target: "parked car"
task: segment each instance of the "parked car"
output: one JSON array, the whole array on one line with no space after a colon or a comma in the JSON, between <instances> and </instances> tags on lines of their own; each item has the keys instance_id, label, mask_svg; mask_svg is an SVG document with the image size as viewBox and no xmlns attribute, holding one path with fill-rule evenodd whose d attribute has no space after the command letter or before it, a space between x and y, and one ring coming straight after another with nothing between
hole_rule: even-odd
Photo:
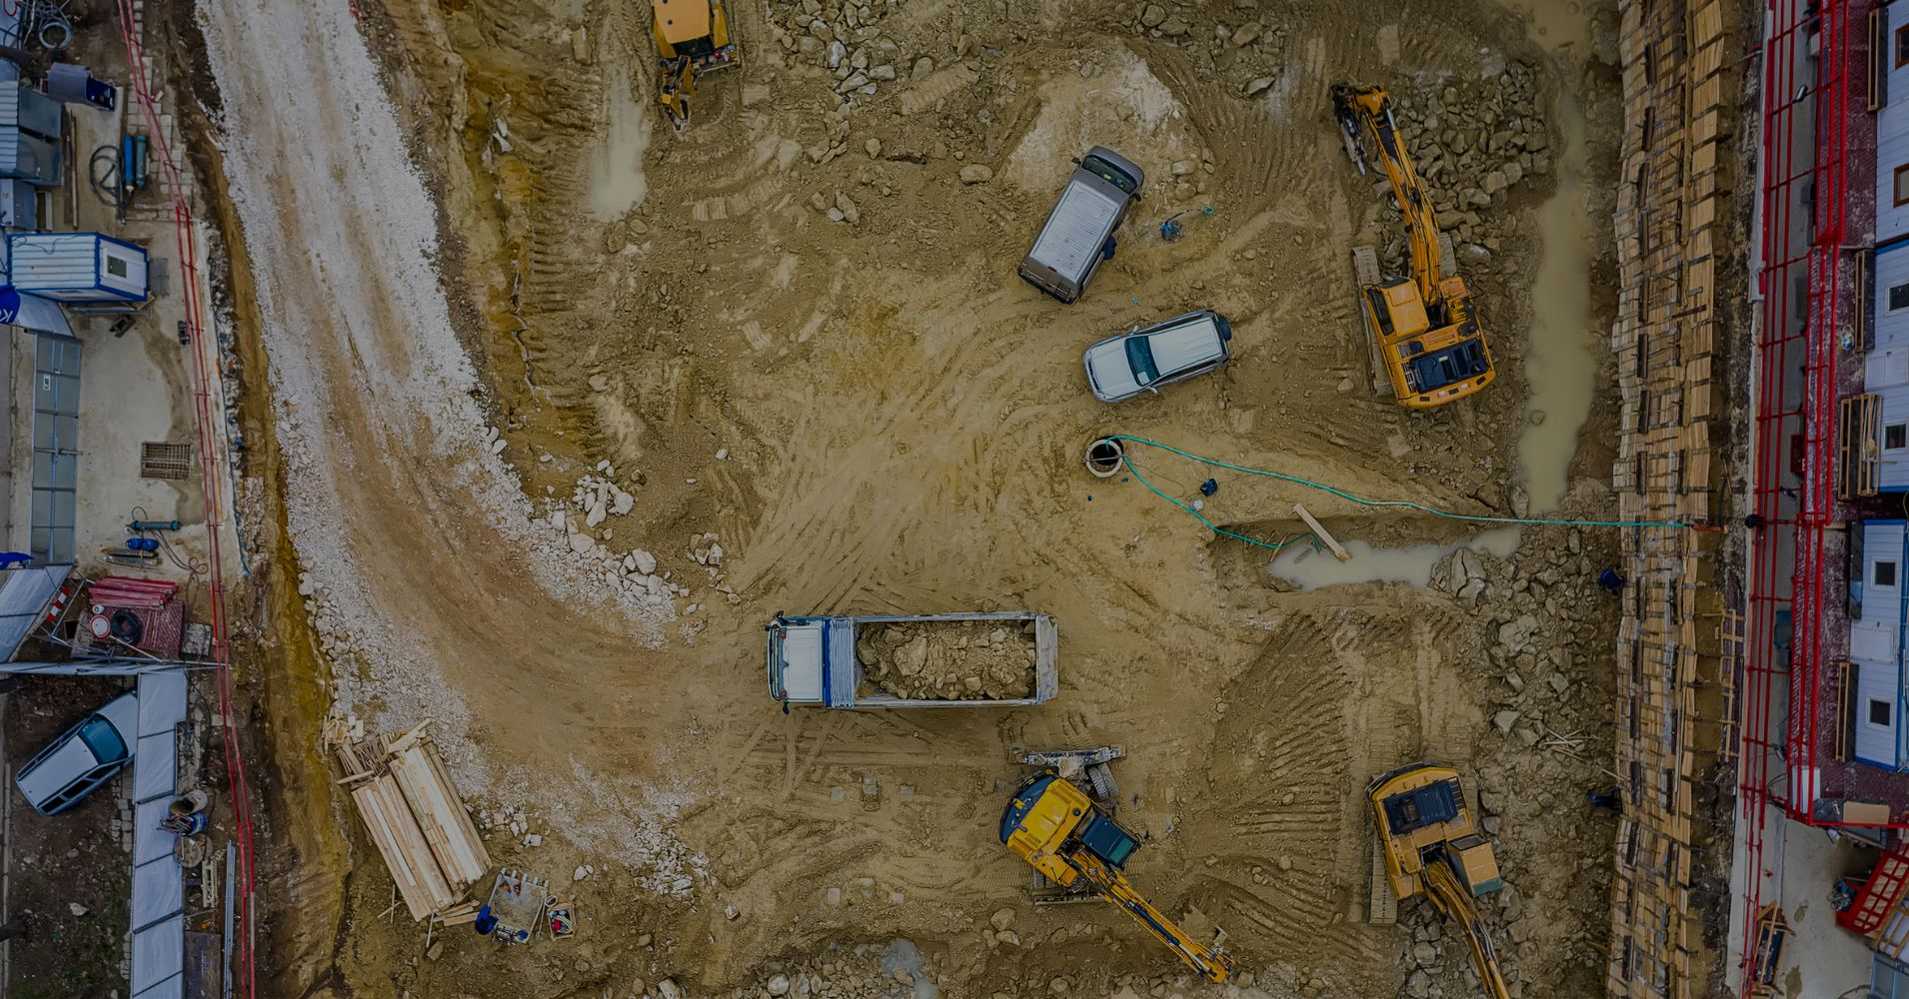
<instances>
[{"instance_id":1,"label":"parked car","mask_svg":"<svg viewBox=\"0 0 1909 999\"><path fill-rule=\"evenodd\" d=\"M1066 304L1077 300L1102 261L1114 255L1115 233L1140 195L1145 173L1129 160L1104 147L1095 146L1083 156L1018 269L1020 277Z\"/></svg>"},{"instance_id":2,"label":"parked car","mask_svg":"<svg viewBox=\"0 0 1909 999\"><path fill-rule=\"evenodd\" d=\"M29 803L40 814L53 815L72 807L131 762L137 733L138 701L136 692L126 692L100 708L48 744L16 772L16 785Z\"/></svg>"},{"instance_id":3,"label":"parked car","mask_svg":"<svg viewBox=\"0 0 1909 999\"><path fill-rule=\"evenodd\" d=\"M1232 332L1229 320L1212 310L1196 310L1154 325L1110 336L1086 348L1084 364L1092 392L1101 401L1114 403L1217 369L1229 361Z\"/></svg>"}]
</instances>

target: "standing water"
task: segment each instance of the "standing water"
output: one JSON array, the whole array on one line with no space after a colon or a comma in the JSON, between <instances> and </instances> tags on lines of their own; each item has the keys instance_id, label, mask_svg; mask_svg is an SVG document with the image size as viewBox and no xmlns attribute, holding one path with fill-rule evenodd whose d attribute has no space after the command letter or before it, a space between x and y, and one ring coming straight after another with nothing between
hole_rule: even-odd
<instances>
[{"instance_id":1,"label":"standing water","mask_svg":"<svg viewBox=\"0 0 1909 999\"><path fill-rule=\"evenodd\" d=\"M1345 541L1343 545L1352 558L1345 563L1303 541L1289 545L1274 558L1269 571L1307 591L1326 586L1371 582L1400 582L1420 587L1428 586L1435 563L1460 548L1507 558L1516 549L1519 533L1516 528L1500 528L1484 532L1464 542L1443 545L1429 544L1380 549L1355 539Z\"/></svg>"},{"instance_id":2,"label":"standing water","mask_svg":"<svg viewBox=\"0 0 1909 999\"><path fill-rule=\"evenodd\" d=\"M1557 188L1538 213L1537 222L1541 240L1540 260L1532 293L1533 318L1525 365L1528 389L1526 424L1519 443L1519 455L1532 514L1554 510L1565 494L1567 469L1577 449L1578 432L1589 414L1598 366L1591 349L1592 324L1590 294L1591 238L1586 209L1585 121L1582 110L1568 88L1560 88L1551 116L1561 129L1562 141L1556 151Z\"/></svg>"}]
</instances>

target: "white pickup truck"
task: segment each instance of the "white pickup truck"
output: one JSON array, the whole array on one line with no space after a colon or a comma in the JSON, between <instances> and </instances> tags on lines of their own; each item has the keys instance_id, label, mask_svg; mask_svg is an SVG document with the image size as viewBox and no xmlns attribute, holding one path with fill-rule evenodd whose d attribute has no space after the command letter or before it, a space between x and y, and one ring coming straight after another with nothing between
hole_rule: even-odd
<instances>
[{"instance_id":1,"label":"white pickup truck","mask_svg":"<svg viewBox=\"0 0 1909 999\"><path fill-rule=\"evenodd\" d=\"M831 708L1007 707L1043 704L1057 694L1057 630L1049 615L1029 612L982 612L926 615L778 616L767 627L767 670L770 696L786 705L819 705Z\"/></svg>"}]
</instances>

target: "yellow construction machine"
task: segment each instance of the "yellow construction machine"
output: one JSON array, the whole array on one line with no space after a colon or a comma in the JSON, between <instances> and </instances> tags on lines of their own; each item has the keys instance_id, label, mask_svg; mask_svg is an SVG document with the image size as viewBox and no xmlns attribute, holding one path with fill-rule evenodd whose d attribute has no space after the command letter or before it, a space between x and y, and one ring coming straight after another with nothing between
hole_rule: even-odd
<instances>
[{"instance_id":1,"label":"yellow construction machine","mask_svg":"<svg viewBox=\"0 0 1909 999\"><path fill-rule=\"evenodd\" d=\"M1460 931L1469 948L1473 967L1488 999L1508 999L1509 992L1477 900L1504 887L1490 842L1480 834L1454 769L1422 761L1380 775L1367 786L1377 835L1373 914L1419 894Z\"/></svg>"},{"instance_id":2,"label":"yellow construction machine","mask_svg":"<svg viewBox=\"0 0 1909 999\"><path fill-rule=\"evenodd\" d=\"M1377 389L1388 389L1402 405L1419 410L1443 406L1479 392L1496 378L1490 353L1463 278L1458 275L1450 239L1439 231L1431 201L1394 122L1389 99L1384 89L1339 83L1332 87L1335 115L1341 127L1347 152L1362 176L1366 174L1368 157L1385 173L1402 214L1410 248L1410 276L1387 280L1381 276L1375 247L1363 246L1353 249L1353 264Z\"/></svg>"},{"instance_id":3,"label":"yellow construction machine","mask_svg":"<svg viewBox=\"0 0 1909 999\"><path fill-rule=\"evenodd\" d=\"M1139 894L1121 870L1140 844L1138 840L1115 822L1102 803L1054 767L1043 767L1022 784L1005 808L1001 821L1000 840L1059 891L1083 891L1101 897L1124 910L1198 973L1215 984L1225 982L1232 973L1232 961L1222 952L1220 939L1210 948L1202 945ZM1101 750L1029 755L1033 758L1088 757Z\"/></svg>"},{"instance_id":4,"label":"yellow construction machine","mask_svg":"<svg viewBox=\"0 0 1909 999\"><path fill-rule=\"evenodd\" d=\"M727 13L720 0L651 0L653 17L652 33L659 60L659 101L667 117L678 133L688 126L690 112L689 98L695 95L697 76L738 64L738 47L731 35Z\"/></svg>"}]
</instances>

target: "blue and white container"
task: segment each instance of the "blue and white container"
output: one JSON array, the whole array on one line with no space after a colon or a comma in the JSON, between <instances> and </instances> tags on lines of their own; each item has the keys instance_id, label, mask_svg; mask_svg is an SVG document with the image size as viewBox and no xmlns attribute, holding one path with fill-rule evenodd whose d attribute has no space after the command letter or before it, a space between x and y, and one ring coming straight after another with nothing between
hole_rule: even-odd
<instances>
[{"instance_id":1,"label":"blue and white container","mask_svg":"<svg viewBox=\"0 0 1909 999\"><path fill-rule=\"evenodd\" d=\"M145 249L98 233L11 233L7 238L8 269L14 289L62 303L109 302L142 302L148 298L148 261Z\"/></svg>"}]
</instances>

